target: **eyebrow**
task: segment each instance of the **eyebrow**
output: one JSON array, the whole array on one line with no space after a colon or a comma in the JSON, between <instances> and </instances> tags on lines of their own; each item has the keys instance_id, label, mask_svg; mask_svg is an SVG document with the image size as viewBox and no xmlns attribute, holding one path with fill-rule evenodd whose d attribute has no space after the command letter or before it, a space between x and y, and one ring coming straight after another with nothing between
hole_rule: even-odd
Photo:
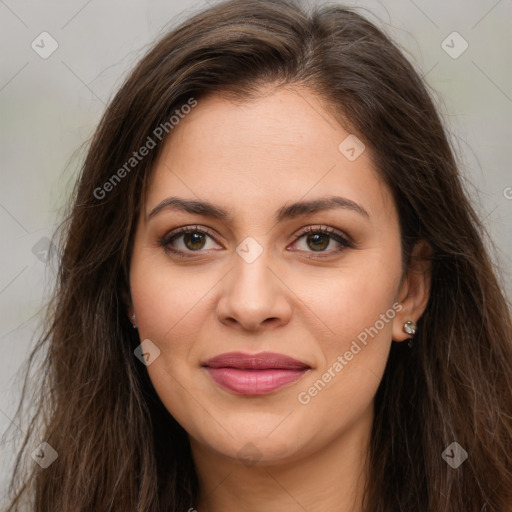
<instances>
[{"instance_id":1,"label":"eyebrow","mask_svg":"<svg viewBox=\"0 0 512 512\"><path fill-rule=\"evenodd\" d=\"M305 215L327 210L337 209L339 208L353 211L368 219L370 215L364 207L350 199L338 196L330 196L307 201L300 201L285 205L278 209L275 215L275 222L282 222L283 220L292 219ZM228 222L232 222L233 218L232 214L226 210L209 202L205 201L191 200L172 196L163 200L156 206L151 211L147 216L148 221L163 210L174 209L180 210L188 213L200 215Z\"/></svg>"}]
</instances>

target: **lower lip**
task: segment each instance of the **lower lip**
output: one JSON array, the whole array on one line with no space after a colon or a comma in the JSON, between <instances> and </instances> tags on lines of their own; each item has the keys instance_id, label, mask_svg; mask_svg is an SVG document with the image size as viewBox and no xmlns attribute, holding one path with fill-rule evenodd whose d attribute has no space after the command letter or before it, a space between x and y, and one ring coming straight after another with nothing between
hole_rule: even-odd
<instances>
[{"instance_id":1,"label":"lower lip","mask_svg":"<svg viewBox=\"0 0 512 512\"><path fill-rule=\"evenodd\" d=\"M216 383L229 390L244 395L261 395L273 392L290 384L301 378L309 369L296 369L292 370L284 369L272 369L252 370L229 368L207 368L208 372Z\"/></svg>"}]
</instances>

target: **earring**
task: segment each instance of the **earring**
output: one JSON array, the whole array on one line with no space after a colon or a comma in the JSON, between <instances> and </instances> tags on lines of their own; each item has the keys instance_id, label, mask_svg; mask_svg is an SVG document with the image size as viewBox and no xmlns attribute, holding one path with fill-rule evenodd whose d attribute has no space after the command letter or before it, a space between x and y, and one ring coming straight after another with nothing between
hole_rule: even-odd
<instances>
[{"instance_id":1,"label":"earring","mask_svg":"<svg viewBox=\"0 0 512 512\"><path fill-rule=\"evenodd\" d=\"M136 316L134 312L131 316L133 327L135 329L137 329L136 320Z\"/></svg>"},{"instance_id":2,"label":"earring","mask_svg":"<svg viewBox=\"0 0 512 512\"><path fill-rule=\"evenodd\" d=\"M403 328L404 332L411 335L411 338L408 343L409 348L412 348L413 344L412 337L415 335L417 327L416 323L412 321L408 321L404 323Z\"/></svg>"}]
</instances>

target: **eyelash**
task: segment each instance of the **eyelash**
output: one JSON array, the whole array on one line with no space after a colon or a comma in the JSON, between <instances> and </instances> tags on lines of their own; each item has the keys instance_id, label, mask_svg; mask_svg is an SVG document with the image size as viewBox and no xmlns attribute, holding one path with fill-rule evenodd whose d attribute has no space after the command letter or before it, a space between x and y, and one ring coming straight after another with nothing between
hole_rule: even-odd
<instances>
[{"instance_id":1,"label":"eyelash","mask_svg":"<svg viewBox=\"0 0 512 512\"><path fill-rule=\"evenodd\" d=\"M314 259L328 257L334 253L338 253L347 248L354 248L354 245L337 231L332 228L309 226L299 233L292 243L295 243L304 236L310 233L326 235L333 239L341 245L340 248L329 251L304 251L315 254L317 256L306 256ZM195 257L186 253L200 253L205 251L200 250L194 251L184 251L171 248L170 243L184 234L195 233L206 234L214 240L216 239L208 229L197 226L187 226L167 234L159 240L159 246L163 248L166 253L171 253L184 258Z\"/></svg>"}]
</instances>

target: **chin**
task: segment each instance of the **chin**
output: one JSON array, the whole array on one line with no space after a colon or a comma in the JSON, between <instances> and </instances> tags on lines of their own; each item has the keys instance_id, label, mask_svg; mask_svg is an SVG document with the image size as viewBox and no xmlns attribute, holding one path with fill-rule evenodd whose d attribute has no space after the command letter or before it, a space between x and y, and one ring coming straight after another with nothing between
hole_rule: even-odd
<instances>
[{"instance_id":1,"label":"chin","mask_svg":"<svg viewBox=\"0 0 512 512\"><path fill-rule=\"evenodd\" d=\"M257 466L270 466L281 465L293 462L298 459L303 455L300 444L293 441L293 438L289 437L287 442L283 439L274 439L264 438L257 436L251 437L246 435L244 438L230 443L226 446L217 446L217 450L227 457L237 462L249 467Z\"/></svg>"},{"instance_id":2,"label":"chin","mask_svg":"<svg viewBox=\"0 0 512 512\"><path fill-rule=\"evenodd\" d=\"M232 424L225 423L227 432L221 428L215 433L211 431L201 433L200 437L194 436L196 442L209 451L213 451L225 457L249 467L256 466L269 466L282 465L296 461L318 449L322 443L320 437L316 439L312 432L305 436L304 425L283 425L282 418L277 422L274 416L271 421L259 421L254 417L244 417L245 421L240 421L236 427Z\"/></svg>"}]
</instances>

